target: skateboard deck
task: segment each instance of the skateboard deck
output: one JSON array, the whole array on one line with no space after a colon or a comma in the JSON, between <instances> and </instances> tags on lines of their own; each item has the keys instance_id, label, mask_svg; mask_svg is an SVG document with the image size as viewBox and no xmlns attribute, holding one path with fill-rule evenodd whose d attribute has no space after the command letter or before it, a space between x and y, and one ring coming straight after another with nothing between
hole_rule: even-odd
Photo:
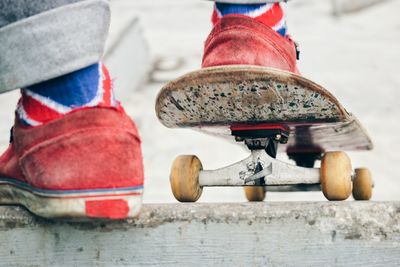
<instances>
[{"instance_id":1,"label":"skateboard deck","mask_svg":"<svg viewBox=\"0 0 400 267\"><path fill-rule=\"evenodd\" d=\"M339 150L349 151L354 150L370 150L373 146L370 138L356 117L347 111L333 95L321 86L303 77L292 73L271 68L253 66L237 65L206 68L185 75L171 82L164 86L157 97L156 106L156 113L161 123L170 128L193 128L209 134L220 136L234 140L232 133L238 130L261 130L276 127L287 127L289 134L287 144L280 145L280 149L293 153L322 153L326 151Z\"/></svg>"}]
</instances>

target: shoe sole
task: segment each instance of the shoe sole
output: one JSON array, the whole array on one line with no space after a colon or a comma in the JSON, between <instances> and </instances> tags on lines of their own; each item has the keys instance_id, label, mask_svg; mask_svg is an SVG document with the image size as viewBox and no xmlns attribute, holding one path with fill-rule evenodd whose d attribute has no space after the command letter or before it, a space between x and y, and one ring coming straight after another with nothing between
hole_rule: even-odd
<instances>
[{"instance_id":1,"label":"shoe sole","mask_svg":"<svg viewBox=\"0 0 400 267\"><path fill-rule=\"evenodd\" d=\"M17 204L25 207L35 215L46 218L53 218L80 221L103 220L120 220L137 217L141 209L143 186L122 188L110 189L76 190L45 190L34 188L23 182L13 180L15 179L0 178L0 204Z\"/></svg>"}]
</instances>

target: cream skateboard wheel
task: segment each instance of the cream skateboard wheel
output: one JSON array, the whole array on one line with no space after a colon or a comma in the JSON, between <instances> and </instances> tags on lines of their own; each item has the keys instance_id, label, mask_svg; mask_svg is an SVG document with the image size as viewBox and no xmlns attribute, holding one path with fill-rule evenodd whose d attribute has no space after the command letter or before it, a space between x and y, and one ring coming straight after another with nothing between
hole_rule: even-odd
<instances>
[{"instance_id":1,"label":"cream skateboard wheel","mask_svg":"<svg viewBox=\"0 0 400 267\"><path fill-rule=\"evenodd\" d=\"M244 189L245 195L248 201L253 202L259 202L264 201L266 193L265 188L262 186L245 186Z\"/></svg>"},{"instance_id":2,"label":"cream skateboard wheel","mask_svg":"<svg viewBox=\"0 0 400 267\"><path fill-rule=\"evenodd\" d=\"M367 200L371 199L372 195L372 190L373 184L372 177L370 171L366 168L358 168L356 169L355 170L355 176L353 182L353 189L352 193L355 200Z\"/></svg>"},{"instance_id":3,"label":"cream skateboard wheel","mask_svg":"<svg viewBox=\"0 0 400 267\"><path fill-rule=\"evenodd\" d=\"M327 199L331 201L338 200L346 200L350 195L352 191L351 171L352 171L351 163L350 159L345 152L336 151L338 152L328 152L324 155L322 159L320 172L321 180L321 185L323 193Z\"/></svg>"},{"instance_id":4,"label":"cream skateboard wheel","mask_svg":"<svg viewBox=\"0 0 400 267\"><path fill-rule=\"evenodd\" d=\"M172 165L170 177L170 183L173 194L176 199L181 202L196 202L202 194L202 188L199 183L199 174L202 169L202 165L200 161L196 156L192 155L182 155L177 157L174 161Z\"/></svg>"}]
</instances>

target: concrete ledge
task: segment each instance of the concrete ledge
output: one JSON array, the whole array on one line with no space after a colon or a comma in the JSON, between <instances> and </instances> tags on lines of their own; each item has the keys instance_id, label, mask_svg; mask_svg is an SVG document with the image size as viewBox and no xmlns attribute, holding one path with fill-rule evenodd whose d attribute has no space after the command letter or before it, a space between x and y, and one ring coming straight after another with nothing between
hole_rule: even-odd
<instances>
[{"instance_id":1,"label":"concrete ledge","mask_svg":"<svg viewBox=\"0 0 400 267\"><path fill-rule=\"evenodd\" d=\"M142 214L137 220L117 223L77 223L48 221L34 217L20 207L0 207L0 266L112 266L119 265L208 266L240 266L244 265L255 266L265 265L280 266L347 266L352 265L365 266L394 266L400 264L400 202L331 202L292 202L213 204L181 204L145 205Z\"/></svg>"}]
</instances>

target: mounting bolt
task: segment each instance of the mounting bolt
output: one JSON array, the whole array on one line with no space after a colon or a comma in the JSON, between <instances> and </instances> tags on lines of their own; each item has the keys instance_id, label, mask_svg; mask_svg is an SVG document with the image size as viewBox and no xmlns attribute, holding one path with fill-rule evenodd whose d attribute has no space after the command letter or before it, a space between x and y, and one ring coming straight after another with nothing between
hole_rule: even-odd
<instances>
[{"instance_id":1,"label":"mounting bolt","mask_svg":"<svg viewBox=\"0 0 400 267\"><path fill-rule=\"evenodd\" d=\"M244 139L238 136L235 136L235 141L240 142L244 141Z\"/></svg>"}]
</instances>

